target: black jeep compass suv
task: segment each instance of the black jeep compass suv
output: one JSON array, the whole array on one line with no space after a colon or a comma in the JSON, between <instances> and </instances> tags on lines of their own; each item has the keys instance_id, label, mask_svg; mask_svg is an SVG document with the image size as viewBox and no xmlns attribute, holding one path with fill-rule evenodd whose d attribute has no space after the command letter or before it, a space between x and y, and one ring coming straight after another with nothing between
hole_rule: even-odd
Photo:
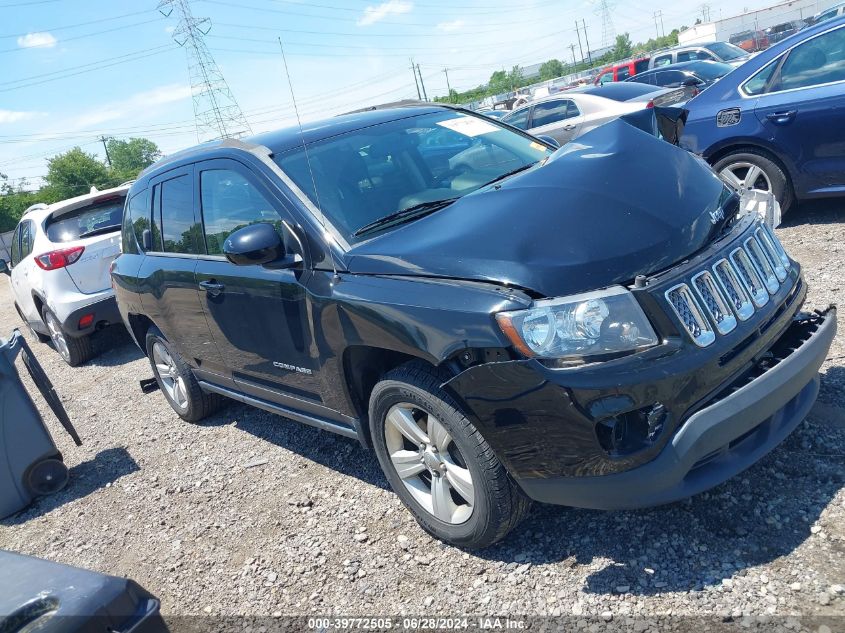
<instances>
[{"instance_id":1,"label":"black jeep compass suv","mask_svg":"<svg viewBox=\"0 0 845 633\"><path fill-rule=\"evenodd\" d=\"M213 412L226 396L349 437L373 448L393 489L429 533L455 545L481 547L504 537L525 514L531 500L591 508L615 509L667 503L706 490L748 467L782 441L803 419L818 393L818 372L835 332L835 313L800 313L806 291L798 263L789 258L774 233L755 215L739 215L737 198L702 161L623 119L611 122L558 149L509 126L459 109L417 105L349 114L296 129L201 145L158 162L139 177L128 195L123 228L123 251L112 271L119 308L131 334L148 356L160 387L179 417L195 423Z\"/></svg>"}]
</instances>

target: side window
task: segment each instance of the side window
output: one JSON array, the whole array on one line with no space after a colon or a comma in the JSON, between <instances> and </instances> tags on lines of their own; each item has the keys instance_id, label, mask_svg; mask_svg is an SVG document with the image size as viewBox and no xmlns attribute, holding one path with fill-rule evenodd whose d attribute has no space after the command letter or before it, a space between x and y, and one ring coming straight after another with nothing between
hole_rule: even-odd
<instances>
[{"instance_id":1,"label":"side window","mask_svg":"<svg viewBox=\"0 0 845 633\"><path fill-rule=\"evenodd\" d=\"M616 81L622 81L630 76L631 71L630 67L626 65L617 69L617 76Z\"/></svg>"},{"instance_id":2,"label":"side window","mask_svg":"<svg viewBox=\"0 0 845 633\"><path fill-rule=\"evenodd\" d=\"M668 65L672 63L672 58L671 54L668 55L660 56L655 59L654 63L654 67L658 67Z\"/></svg>"},{"instance_id":3,"label":"side window","mask_svg":"<svg viewBox=\"0 0 845 633\"><path fill-rule=\"evenodd\" d=\"M515 112L504 119L505 122L513 126L523 130L527 129L528 125L528 120L529 108L523 108L523 109Z\"/></svg>"},{"instance_id":4,"label":"side window","mask_svg":"<svg viewBox=\"0 0 845 633\"><path fill-rule=\"evenodd\" d=\"M11 262L12 266L17 265L21 258L20 255L20 246L21 224L16 227L12 238L11 253Z\"/></svg>"},{"instance_id":5,"label":"side window","mask_svg":"<svg viewBox=\"0 0 845 633\"><path fill-rule=\"evenodd\" d=\"M614 80L613 71L608 71L602 75L599 80L599 85L604 85L608 83L612 83Z\"/></svg>"},{"instance_id":6,"label":"side window","mask_svg":"<svg viewBox=\"0 0 845 633\"><path fill-rule=\"evenodd\" d=\"M134 196L129 201L126 208L124 220L124 252L131 253L138 253L142 251L143 239L143 232L151 228L150 215L149 190L145 189Z\"/></svg>"},{"instance_id":7,"label":"side window","mask_svg":"<svg viewBox=\"0 0 845 633\"><path fill-rule=\"evenodd\" d=\"M637 74L648 70L649 59L643 59L635 62L635 74Z\"/></svg>"},{"instance_id":8,"label":"side window","mask_svg":"<svg viewBox=\"0 0 845 633\"><path fill-rule=\"evenodd\" d=\"M275 208L266 199L246 178L234 171L222 169L213 169L200 172L201 203L207 252L211 255L223 255L223 242L233 231L248 225L263 222L277 224L281 219Z\"/></svg>"},{"instance_id":9,"label":"side window","mask_svg":"<svg viewBox=\"0 0 845 633\"><path fill-rule=\"evenodd\" d=\"M657 73L656 84L665 87L676 87L680 86L684 78L683 73L673 70L667 70Z\"/></svg>"},{"instance_id":10,"label":"side window","mask_svg":"<svg viewBox=\"0 0 845 633\"><path fill-rule=\"evenodd\" d=\"M580 116L580 111L574 101L569 100L566 118L570 118Z\"/></svg>"},{"instance_id":11,"label":"side window","mask_svg":"<svg viewBox=\"0 0 845 633\"><path fill-rule=\"evenodd\" d=\"M542 126L551 124L567 118L568 106L571 100L565 99L560 100L556 100L539 103L534 106L532 128L536 128Z\"/></svg>"},{"instance_id":12,"label":"side window","mask_svg":"<svg viewBox=\"0 0 845 633\"><path fill-rule=\"evenodd\" d=\"M175 253L196 254L205 253L202 235L202 226L195 216L193 200L193 183L191 177L185 174L161 183L161 227L163 248L165 252Z\"/></svg>"},{"instance_id":13,"label":"side window","mask_svg":"<svg viewBox=\"0 0 845 633\"><path fill-rule=\"evenodd\" d=\"M684 62L692 60L699 58L698 57L695 51L682 51L677 54L677 62Z\"/></svg>"},{"instance_id":14,"label":"side window","mask_svg":"<svg viewBox=\"0 0 845 633\"><path fill-rule=\"evenodd\" d=\"M776 58L755 75L750 78L741 88L747 95L752 96L763 94L772 77L775 70L779 64L780 58Z\"/></svg>"},{"instance_id":15,"label":"side window","mask_svg":"<svg viewBox=\"0 0 845 633\"><path fill-rule=\"evenodd\" d=\"M845 80L845 28L840 28L807 41L794 48L788 55L780 71L780 76L773 89L779 90L786 90L810 87Z\"/></svg>"},{"instance_id":16,"label":"side window","mask_svg":"<svg viewBox=\"0 0 845 633\"><path fill-rule=\"evenodd\" d=\"M161 184L156 184L152 190L152 250L156 252L162 252L163 250L161 227Z\"/></svg>"},{"instance_id":17,"label":"side window","mask_svg":"<svg viewBox=\"0 0 845 633\"><path fill-rule=\"evenodd\" d=\"M33 229L33 223L30 221L24 221L21 225L20 259L23 260L31 253L34 240Z\"/></svg>"}]
</instances>

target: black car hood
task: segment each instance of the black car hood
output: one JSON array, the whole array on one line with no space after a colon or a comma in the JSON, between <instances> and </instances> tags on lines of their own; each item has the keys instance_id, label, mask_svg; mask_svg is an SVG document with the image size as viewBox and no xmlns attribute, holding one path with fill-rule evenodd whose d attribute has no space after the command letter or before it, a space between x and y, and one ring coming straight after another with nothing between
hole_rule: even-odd
<instances>
[{"instance_id":1,"label":"black car hood","mask_svg":"<svg viewBox=\"0 0 845 633\"><path fill-rule=\"evenodd\" d=\"M712 220L723 201L724 186L715 174L693 155L619 119L596 129L558 149L546 163L464 197L448 207L353 247L348 253L347 266L351 273L443 277L507 283L550 297L586 291L632 280L637 275L658 272L704 248L721 227Z\"/></svg>"}]
</instances>

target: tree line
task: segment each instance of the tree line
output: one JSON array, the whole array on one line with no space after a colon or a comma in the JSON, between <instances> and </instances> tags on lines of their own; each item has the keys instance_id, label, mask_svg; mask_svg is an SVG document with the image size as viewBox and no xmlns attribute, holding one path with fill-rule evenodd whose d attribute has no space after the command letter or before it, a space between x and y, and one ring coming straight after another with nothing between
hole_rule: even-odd
<instances>
[{"instance_id":1,"label":"tree line","mask_svg":"<svg viewBox=\"0 0 845 633\"><path fill-rule=\"evenodd\" d=\"M49 204L88 193L93 186L103 190L133 179L162 155L156 143L144 138L130 138L126 140L109 139L106 144L108 163L100 161L94 154L88 153L77 147L48 159L48 168L44 186L34 191L25 180L13 185L5 174L0 171L0 233L14 229L23 213L31 205L37 203Z\"/></svg>"},{"instance_id":2,"label":"tree line","mask_svg":"<svg viewBox=\"0 0 845 633\"><path fill-rule=\"evenodd\" d=\"M599 57L592 57L592 63L588 60L572 64L554 58L546 61L539 67L539 76L525 77L523 69L517 65L509 71L502 69L494 72L487 83L462 92L452 89L448 96L435 97L436 102L471 103L492 96L512 92L528 85L595 68L600 68L631 57L648 53L647 52L678 45L678 33L688 28L684 26L664 36L650 39L644 42L633 44L628 33L617 35L615 44L610 51Z\"/></svg>"}]
</instances>

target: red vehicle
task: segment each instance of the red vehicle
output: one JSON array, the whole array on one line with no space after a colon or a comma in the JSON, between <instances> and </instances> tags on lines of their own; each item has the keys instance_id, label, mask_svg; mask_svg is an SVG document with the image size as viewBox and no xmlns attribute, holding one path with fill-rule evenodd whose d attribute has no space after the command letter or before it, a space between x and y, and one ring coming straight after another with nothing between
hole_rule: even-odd
<instances>
[{"instance_id":1,"label":"red vehicle","mask_svg":"<svg viewBox=\"0 0 845 633\"><path fill-rule=\"evenodd\" d=\"M633 76L648 69L650 57L643 57L630 60L624 62L620 62L604 69L597 75L594 81L595 85L603 85L607 83L614 82L623 81L629 77Z\"/></svg>"},{"instance_id":2,"label":"red vehicle","mask_svg":"<svg viewBox=\"0 0 845 633\"><path fill-rule=\"evenodd\" d=\"M756 52L764 50L769 47L769 40L765 32L757 30L747 30L735 34L729 38L729 42L739 47L748 52Z\"/></svg>"}]
</instances>

